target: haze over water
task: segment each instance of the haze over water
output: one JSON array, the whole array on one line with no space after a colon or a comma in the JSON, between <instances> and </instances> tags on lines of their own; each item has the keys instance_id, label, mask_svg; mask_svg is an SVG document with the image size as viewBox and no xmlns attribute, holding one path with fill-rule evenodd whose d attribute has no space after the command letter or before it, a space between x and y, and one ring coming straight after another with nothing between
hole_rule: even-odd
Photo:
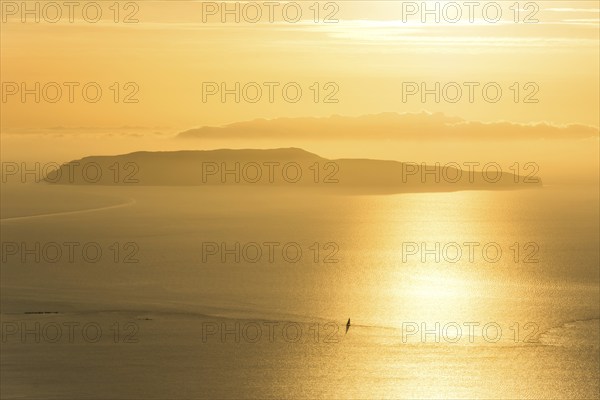
<instances>
[{"instance_id":1,"label":"haze over water","mask_svg":"<svg viewBox=\"0 0 600 400\"><path fill-rule=\"evenodd\" d=\"M597 1L328 1L0 1L0 399L599 399L600 393L600 15Z\"/></svg>"}]
</instances>

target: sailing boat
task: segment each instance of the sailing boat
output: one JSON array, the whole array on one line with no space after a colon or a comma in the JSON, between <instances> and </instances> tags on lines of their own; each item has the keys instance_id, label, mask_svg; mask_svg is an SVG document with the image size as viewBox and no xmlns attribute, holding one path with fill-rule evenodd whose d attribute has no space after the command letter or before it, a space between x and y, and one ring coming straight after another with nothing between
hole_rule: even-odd
<instances>
[{"instance_id":1,"label":"sailing boat","mask_svg":"<svg viewBox=\"0 0 600 400\"><path fill-rule=\"evenodd\" d=\"M345 333L347 333L349 329L351 324L350 319L351 318L349 318L346 325L346 329Z\"/></svg>"}]
</instances>

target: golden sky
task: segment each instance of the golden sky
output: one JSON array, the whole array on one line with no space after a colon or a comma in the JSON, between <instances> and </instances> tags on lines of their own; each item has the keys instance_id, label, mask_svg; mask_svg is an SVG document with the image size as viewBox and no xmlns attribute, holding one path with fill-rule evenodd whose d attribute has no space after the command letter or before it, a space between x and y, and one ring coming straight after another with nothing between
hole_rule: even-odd
<instances>
[{"instance_id":1,"label":"golden sky","mask_svg":"<svg viewBox=\"0 0 600 400\"><path fill-rule=\"evenodd\" d=\"M121 2L116 24L112 2L101 2L102 19L92 24L95 9L87 9L87 21L77 7L70 22L67 8L62 7L62 18L56 23L49 22L57 13L52 7L40 11L41 20L37 24L31 14L23 24L19 2L2 2L2 69L3 88L2 133L109 129L128 127L172 133L205 125L217 125L253 119L302 116L359 115L384 112L441 112L469 120L484 121L571 123L598 126L599 15L597 1L521 2L517 18L511 2L500 2L502 17L493 23L495 8L488 9L487 21L480 6L472 11L461 5L462 18L455 23L430 15L424 24L409 3L421 2L363 1L320 2L316 24L313 1L297 2L287 8L289 22L283 18L284 1L273 10L273 22L269 21L269 10L262 1L256 3L263 14L258 23L252 23L256 8L240 3L240 23L234 22L235 15L225 15L227 22L222 24L220 11L209 8L220 3L165 1ZM262 87L263 95L257 103L235 102L232 95L223 104L217 94L203 102L203 82L226 82L229 87L254 81ZM402 90L405 82L425 82L428 88L456 81L464 91L460 102L436 101L430 95L424 104L418 94L403 101ZM63 94L57 103L35 102L32 94L22 103L19 94L7 95L11 82L25 83L31 88L51 82L62 84ZM81 87L88 82L97 82L104 94L96 104L82 99ZM280 87L294 81L304 90L298 103L285 102ZM481 86L496 83L503 91L499 101L491 104L482 97ZM68 88L63 82L80 82L74 90L74 103L68 102ZM123 103L124 96L137 88L138 103ZM443 1L438 4L451 20L457 11ZM271 104L265 82L278 82ZM477 82L472 103L464 82ZM114 82L120 83L119 103L113 102ZM336 103L323 103L324 95L335 92ZM296 5L300 5L301 19L292 23ZM320 89L320 102L313 100L315 81ZM533 93L537 103L523 103L526 96ZM514 101L515 81L520 90L518 103ZM138 23L123 23L127 16ZM322 21L331 14L329 24Z\"/></svg>"}]
</instances>

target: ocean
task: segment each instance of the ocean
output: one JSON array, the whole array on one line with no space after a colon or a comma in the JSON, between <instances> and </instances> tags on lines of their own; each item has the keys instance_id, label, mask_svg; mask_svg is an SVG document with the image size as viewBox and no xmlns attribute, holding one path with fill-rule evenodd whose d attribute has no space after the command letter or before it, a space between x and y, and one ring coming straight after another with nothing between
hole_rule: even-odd
<instances>
[{"instance_id":1,"label":"ocean","mask_svg":"<svg viewBox=\"0 0 600 400\"><path fill-rule=\"evenodd\" d=\"M260 187L126 187L60 186L40 185L4 185L2 195L1 315L2 319L1 398L337 398L548 398L592 399L600 396L600 310L599 201L598 187L557 186L515 191L473 191L387 195L343 195L315 190Z\"/></svg>"}]
</instances>

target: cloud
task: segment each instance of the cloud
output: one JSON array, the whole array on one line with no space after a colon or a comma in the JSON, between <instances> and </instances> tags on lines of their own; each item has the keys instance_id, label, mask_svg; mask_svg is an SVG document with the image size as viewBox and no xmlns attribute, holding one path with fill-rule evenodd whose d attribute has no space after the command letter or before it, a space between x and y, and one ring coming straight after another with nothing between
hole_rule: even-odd
<instances>
[{"instance_id":1,"label":"cloud","mask_svg":"<svg viewBox=\"0 0 600 400\"><path fill-rule=\"evenodd\" d=\"M562 13L567 12L588 13L600 13L600 9L596 8L546 8L545 11L560 12Z\"/></svg>"},{"instance_id":2,"label":"cloud","mask_svg":"<svg viewBox=\"0 0 600 400\"><path fill-rule=\"evenodd\" d=\"M413 140L507 140L556 139L580 139L600 136L598 127L576 124L560 126L547 123L521 124L502 121L490 123L471 121L438 113L420 112L422 113L385 113L355 117L335 116L323 118L279 118L270 120L262 119L235 123L219 127L206 126L182 132L176 137L182 139L302 139L325 140L364 139Z\"/></svg>"}]
</instances>

